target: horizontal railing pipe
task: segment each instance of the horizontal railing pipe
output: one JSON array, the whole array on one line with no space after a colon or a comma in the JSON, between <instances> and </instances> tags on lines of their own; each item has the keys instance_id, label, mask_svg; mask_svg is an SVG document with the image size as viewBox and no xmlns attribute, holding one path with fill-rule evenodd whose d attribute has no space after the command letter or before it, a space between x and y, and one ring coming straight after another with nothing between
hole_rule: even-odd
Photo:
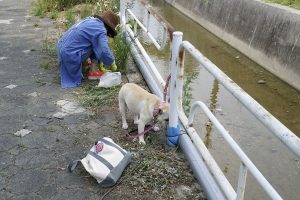
<instances>
[{"instance_id":1,"label":"horizontal railing pipe","mask_svg":"<svg viewBox=\"0 0 300 200\"><path fill-rule=\"evenodd\" d=\"M196 110L198 107L202 109L205 114L211 121L218 131L224 138L231 148L238 156L248 169L256 180L262 187L269 197L273 199L282 199L278 193L265 178L256 167L235 141L234 140L220 122L215 117L204 103L200 101L195 101L197 102L194 102L191 108L191 112L188 121L189 119L188 124L191 126L193 122L194 117Z\"/></svg>"},{"instance_id":2,"label":"horizontal railing pipe","mask_svg":"<svg viewBox=\"0 0 300 200\"><path fill-rule=\"evenodd\" d=\"M292 132L278 120L265 109L241 88L235 83L224 73L215 65L209 60L205 57L191 44L187 41L183 41L182 48L186 49L207 71L213 75L213 77L217 79L221 85L222 85L237 99L268 129L296 155L300 158L300 139Z\"/></svg>"},{"instance_id":3,"label":"horizontal railing pipe","mask_svg":"<svg viewBox=\"0 0 300 200\"><path fill-rule=\"evenodd\" d=\"M125 28L130 37L134 42L145 59L150 69L153 74L153 77L155 77L159 83L159 84L162 89L165 85L165 82L160 74L156 68L154 64L149 56L145 50L142 45L137 38L134 37L134 34L132 30L131 30L129 25L128 24Z\"/></svg>"},{"instance_id":4,"label":"horizontal railing pipe","mask_svg":"<svg viewBox=\"0 0 300 200\"><path fill-rule=\"evenodd\" d=\"M158 50L162 50L164 47L164 45L160 46L153 36L147 29L139 20L132 12L130 9L127 9L127 11L134 19L137 23L148 36L152 42ZM166 44L166 41L163 41L163 44Z\"/></svg>"},{"instance_id":5,"label":"horizontal railing pipe","mask_svg":"<svg viewBox=\"0 0 300 200\"><path fill-rule=\"evenodd\" d=\"M202 159L199 155L188 135L184 134L182 134L179 138L179 144L192 169L194 176L196 177L200 184L203 188L203 190L206 195L207 199L215 200L219 200L226 199L223 194L218 185L213 178L210 173Z\"/></svg>"}]
</instances>

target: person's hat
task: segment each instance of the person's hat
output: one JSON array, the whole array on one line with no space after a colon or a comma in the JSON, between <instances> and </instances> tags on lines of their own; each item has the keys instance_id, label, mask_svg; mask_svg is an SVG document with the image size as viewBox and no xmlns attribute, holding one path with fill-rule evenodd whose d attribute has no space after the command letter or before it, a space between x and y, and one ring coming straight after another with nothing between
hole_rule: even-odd
<instances>
[{"instance_id":1,"label":"person's hat","mask_svg":"<svg viewBox=\"0 0 300 200\"><path fill-rule=\"evenodd\" d=\"M112 37L113 37L117 35L116 28L119 23L119 19L118 15L114 13L111 11L105 11L101 16L102 21L103 21L108 28L112 30L108 30L108 33L109 31Z\"/></svg>"}]
</instances>

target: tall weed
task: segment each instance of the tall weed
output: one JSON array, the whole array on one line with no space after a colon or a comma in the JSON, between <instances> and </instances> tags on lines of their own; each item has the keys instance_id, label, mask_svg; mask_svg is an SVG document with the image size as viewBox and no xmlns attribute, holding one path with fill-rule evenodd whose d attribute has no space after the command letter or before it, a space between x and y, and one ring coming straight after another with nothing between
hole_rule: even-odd
<instances>
[{"instance_id":1,"label":"tall weed","mask_svg":"<svg viewBox=\"0 0 300 200\"><path fill-rule=\"evenodd\" d=\"M186 78L184 82L183 89L183 105L184 113L188 116L190 112L192 96L192 90L191 85L194 80L198 77L198 73L196 72L192 72L194 73L188 74L187 73Z\"/></svg>"},{"instance_id":2,"label":"tall weed","mask_svg":"<svg viewBox=\"0 0 300 200\"><path fill-rule=\"evenodd\" d=\"M126 65L128 60L129 52L129 46L126 42L124 36L123 38L123 34L121 30L118 30L118 33L116 37L114 38L112 46L114 55L115 55L115 61L117 65L120 72L126 72Z\"/></svg>"},{"instance_id":3,"label":"tall weed","mask_svg":"<svg viewBox=\"0 0 300 200\"><path fill-rule=\"evenodd\" d=\"M68 29L74 24L76 20L75 19L74 13L73 13L72 9L70 9L66 11L65 16L66 20L65 24L67 29Z\"/></svg>"}]
</instances>

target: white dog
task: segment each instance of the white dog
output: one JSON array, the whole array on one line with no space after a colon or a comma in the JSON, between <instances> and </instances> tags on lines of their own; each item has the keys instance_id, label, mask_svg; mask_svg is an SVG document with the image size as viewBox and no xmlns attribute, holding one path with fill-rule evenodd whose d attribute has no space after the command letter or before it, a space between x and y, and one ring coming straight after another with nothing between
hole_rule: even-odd
<instances>
[{"instance_id":1,"label":"white dog","mask_svg":"<svg viewBox=\"0 0 300 200\"><path fill-rule=\"evenodd\" d=\"M161 101L159 97L155 95L150 93L139 86L133 83L128 83L123 85L119 92L119 107L122 118L122 128L127 130L128 126L125 114L127 106L129 111L134 115L134 124L138 124L138 133L144 132L145 125L149 123L155 117L157 117L157 120L161 122L168 119L169 115L169 104ZM145 144L144 137L143 135L139 137L139 143ZM160 130L157 126L155 130Z\"/></svg>"}]
</instances>

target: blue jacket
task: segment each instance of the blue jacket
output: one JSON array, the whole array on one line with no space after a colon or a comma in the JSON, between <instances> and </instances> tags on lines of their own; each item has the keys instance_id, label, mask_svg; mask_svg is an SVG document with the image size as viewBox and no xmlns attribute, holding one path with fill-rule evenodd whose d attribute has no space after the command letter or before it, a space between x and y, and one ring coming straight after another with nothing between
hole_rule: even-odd
<instances>
[{"instance_id":1,"label":"blue jacket","mask_svg":"<svg viewBox=\"0 0 300 200\"><path fill-rule=\"evenodd\" d=\"M105 65L111 65L114 61L114 57L111 51L108 46L107 31L102 21L93 17L89 17L74 24L67 32L66 31L59 41L57 46L58 56L60 66L61 74L61 88L69 88L78 86L81 82L82 76L82 63L93 53L97 60L101 62Z\"/></svg>"}]
</instances>

